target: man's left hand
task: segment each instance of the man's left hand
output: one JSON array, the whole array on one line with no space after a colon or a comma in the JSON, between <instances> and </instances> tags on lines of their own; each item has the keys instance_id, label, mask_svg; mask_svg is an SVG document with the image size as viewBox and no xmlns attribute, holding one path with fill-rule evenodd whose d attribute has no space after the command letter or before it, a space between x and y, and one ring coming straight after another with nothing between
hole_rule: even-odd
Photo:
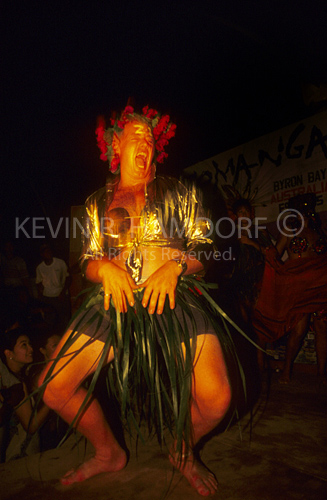
<instances>
[{"instance_id":1,"label":"man's left hand","mask_svg":"<svg viewBox=\"0 0 327 500\"><path fill-rule=\"evenodd\" d=\"M167 262L150 276L139 288L145 288L142 303L145 308L149 305L149 313L153 314L157 308L157 313L162 314L167 294L168 295L170 307L172 310L175 306L175 296L178 277L181 273L181 270L175 261L172 260Z\"/></svg>"}]
</instances>

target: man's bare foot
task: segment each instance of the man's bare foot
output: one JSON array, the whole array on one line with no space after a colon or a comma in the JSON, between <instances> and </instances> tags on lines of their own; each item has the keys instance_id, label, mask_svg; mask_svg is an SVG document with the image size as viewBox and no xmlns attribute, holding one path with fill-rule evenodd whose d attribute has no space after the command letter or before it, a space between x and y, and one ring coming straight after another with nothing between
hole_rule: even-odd
<instances>
[{"instance_id":1,"label":"man's bare foot","mask_svg":"<svg viewBox=\"0 0 327 500\"><path fill-rule=\"evenodd\" d=\"M93 476L101 473L110 472L116 472L124 468L127 462L126 454L122 449L122 453L118 456L116 454L113 458L109 459L105 459L94 457L90 459L81 465L75 470L71 470L66 473L60 480L63 485L70 485L77 482L81 482Z\"/></svg>"},{"instance_id":2,"label":"man's bare foot","mask_svg":"<svg viewBox=\"0 0 327 500\"><path fill-rule=\"evenodd\" d=\"M181 472L191 485L200 495L205 496L213 495L217 491L218 483L216 479L214 474L202 464L194 457L193 453L192 453L185 458L181 461L169 454L169 459L175 468Z\"/></svg>"}]
</instances>

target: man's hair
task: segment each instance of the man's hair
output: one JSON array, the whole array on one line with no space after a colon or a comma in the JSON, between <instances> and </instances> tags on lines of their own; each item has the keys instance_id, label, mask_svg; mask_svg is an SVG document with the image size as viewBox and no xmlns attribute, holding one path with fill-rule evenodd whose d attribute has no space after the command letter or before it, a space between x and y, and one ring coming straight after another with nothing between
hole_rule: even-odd
<instances>
[{"instance_id":1,"label":"man's hair","mask_svg":"<svg viewBox=\"0 0 327 500\"><path fill-rule=\"evenodd\" d=\"M142 110L142 114L134 112L134 107L127 105L118 117L115 112L110 120L110 127L106 129L104 116L98 117L98 122L96 130L97 142L99 148L101 152L100 159L104 161L109 161L109 169L112 174L119 175L120 167L120 160L118 154L115 153L113 146L113 140L115 133L119 138L125 126L129 122L137 121L144 123L150 127L154 140L154 162L162 163L168 155L163 149L168 145L170 139L175 136L176 125L171 122L169 115L162 115L156 110L145 106Z\"/></svg>"}]
</instances>

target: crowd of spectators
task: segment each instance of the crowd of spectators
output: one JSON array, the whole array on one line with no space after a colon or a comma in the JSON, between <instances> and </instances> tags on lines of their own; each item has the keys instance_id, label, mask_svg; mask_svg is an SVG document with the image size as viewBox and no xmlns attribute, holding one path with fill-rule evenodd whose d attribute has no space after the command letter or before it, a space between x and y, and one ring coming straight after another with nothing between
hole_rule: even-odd
<instances>
[{"instance_id":1,"label":"crowd of spectators","mask_svg":"<svg viewBox=\"0 0 327 500\"><path fill-rule=\"evenodd\" d=\"M17 254L14 240L5 240L2 245L0 256L0 326L1 330L0 337L0 462L8 461L55 447L64 435L66 426L40 399L36 391L38 377L44 366L50 360L70 318L70 305L69 288L71 280L65 261L54 256L52 248L46 243L40 247L39 263L32 270L28 268L24 256Z\"/></svg>"}]
</instances>

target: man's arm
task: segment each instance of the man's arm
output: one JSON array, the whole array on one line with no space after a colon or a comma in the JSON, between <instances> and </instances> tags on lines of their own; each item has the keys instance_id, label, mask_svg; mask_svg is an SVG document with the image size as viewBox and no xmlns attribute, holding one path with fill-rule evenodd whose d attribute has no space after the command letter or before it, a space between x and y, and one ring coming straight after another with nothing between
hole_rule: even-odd
<instances>
[{"instance_id":1,"label":"man's arm","mask_svg":"<svg viewBox=\"0 0 327 500\"><path fill-rule=\"evenodd\" d=\"M178 278L182 272L187 275L202 273L210 264L213 258L215 248L213 242L210 237L207 237L211 230L209 214L204 210L194 185L187 189L180 181L175 182L168 191L163 198L163 203L169 207L174 207L172 215L178 223L176 227L183 227L186 247L186 252L180 252L176 250L177 253L176 258L183 258L186 264L186 269L183 271L174 258L166 262L149 277L139 288L145 288L142 302L143 306L148 308L150 314L153 314L156 310L158 314L162 313L167 294L168 295L171 310L175 307L175 297ZM171 232L170 237L177 239L181 237L176 230L176 234Z\"/></svg>"}]
</instances>

